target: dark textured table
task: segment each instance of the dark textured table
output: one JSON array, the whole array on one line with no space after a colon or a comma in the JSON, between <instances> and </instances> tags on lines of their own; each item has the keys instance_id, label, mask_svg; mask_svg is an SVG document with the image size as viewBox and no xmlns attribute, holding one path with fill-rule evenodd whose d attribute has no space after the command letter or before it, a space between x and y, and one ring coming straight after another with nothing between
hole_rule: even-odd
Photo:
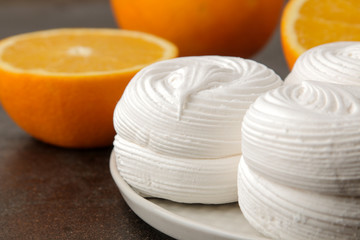
<instances>
[{"instance_id":1,"label":"dark textured table","mask_svg":"<svg viewBox=\"0 0 360 240\"><path fill-rule=\"evenodd\" d=\"M108 148L84 150L64 149L45 144L32 138L15 125L0 106L0 239L171 239L148 225L135 215L124 201L111 177L109 169L109 159L112 148ZM43 29L63 27L116 27L107 1L94 0L71 2L72 1L10 0L0 0L0 38L20 33ZM285 77L288 71L283 58L277 32L267 46L255 59L274 69L281 77Z\"/></svg>"},{"instance_id":2,"label":"dark textured table","mask_svg":"<svg viewBox=\"0 0 360 240\"><path fill-rule=\"evenodd\" d=\"M134 214L125 203L111 177L108 166L111 148L87 150L71 150L54 147L34 140L12 123L1 109L0 114L0 224L0 239L171 239L155 230L145 223Z\"/></svg>"}]
</instances>

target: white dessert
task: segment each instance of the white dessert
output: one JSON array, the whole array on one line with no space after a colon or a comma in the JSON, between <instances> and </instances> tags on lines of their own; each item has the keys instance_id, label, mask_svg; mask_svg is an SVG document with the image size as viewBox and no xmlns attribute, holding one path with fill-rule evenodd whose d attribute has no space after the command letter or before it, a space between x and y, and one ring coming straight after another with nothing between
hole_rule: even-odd
<instances>
[{"instance_id":1,"label":"white dessert","mask_svg":"<svg viewBox=\"0 0 360 240\"><path fill-rule=\"evenodd\" d=\"M243 117L250 104L262 93L280 86L283 82L274 72L263 65L250 60L232 57L208 56L200 57L185 57L159 62L143 69L131 80L116 108L114 114L114 126L117 133L114 143L114 148L119 171L124 180L139 192L145 195L169 199L174 201L192 203L223 203L237 201L237 188L236 184L237 168L241 152L241 125Z\"/></svg>"},{"instance_id":2,"label":"white dessert","mask_svg":"<svg viewBox=\"0 0 360 240\"><path fill-rule=\"evenodd\" d=\"M135 144L120 137L116 136L114 143L115 151L118 157L117 162L118 169L125 180L137 191L142 195L146 197L158 197L179 202L223 203L237 201L237 192L236 183L237 167L239 160L239 156L237 155L225 158L211 159L195 159L175 157L155 153L145 147Z\"/></svg>"},{"instance_id":3,"label":"white dessert","mask_svg":"<svg viewBox=\"0 0 360 240\"><path fill-rule=\"evenodd\" d=\"M250 168L272 181L307 190L337 195L360 196L360 86L341 86L337 84L305 81L297 85L288 85L269 92L257 99L255 103L251 106L244 119L242 128L243 136L242 148L244 157Z\"/></svg>"},{"instance_id":4,"label":"white dessert","mask_svg":"<svg viewBox=\"0 0 360 240\"><path fill-rule=\"evenodd\" d=\"M358 240L360 237L360 202L358 198L345 197L319 194L315 192L304 191L273 182L261 174L257 173L247 166L246 162L242 159L239 165L239 204L245 217L253 227L266 236L279 240L305 240Z\"/></svg>"},{"instance_id":5,"label":"white dessert","mask_svg":"<svg viewBox=\"0 0 360 240\"><path fill-rule=\"evenodd\" d=\"M251 106L243 119L242 136L242 146L243 154L239 169L239 205L246 218L257 230L274 239L360 239L360 233L360 86L344 86L337 84L309 81L304 81L299 84L287 85L268 92L257 99Z\"/></svg>"},{"instance_id":6,"label":"white dessert","mask_svg":"<svg viewBox=\"0 0 360 240\"><path fill-rule=\"evenodd\" d=\"M347 42L335 42L321 45L313 48L307 51L300 56L295 63L291 72L285 79L285 84L297 84L305 80L313 80L333 83L355 85L360 85L360 42L349 41Z\"/></svg>"}]
</instances>

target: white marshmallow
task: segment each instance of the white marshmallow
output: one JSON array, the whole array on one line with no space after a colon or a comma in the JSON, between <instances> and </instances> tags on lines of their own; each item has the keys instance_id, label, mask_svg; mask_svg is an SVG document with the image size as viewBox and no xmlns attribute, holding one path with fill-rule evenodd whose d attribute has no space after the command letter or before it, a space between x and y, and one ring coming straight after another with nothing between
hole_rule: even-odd
<instances>
[{"instance_id":1,"label":"white marshmallow","mask_svg":"<svg viewBox=\"0 0 360 240\"><path fill-rule=\"evenodd\" d=\"M342 84L355 85L360 85L360 42L349 41L347 42L336 42L320 45L306 51L298 58L294 65L292 70L285 80L285 85L290 84L297 84L305 80L312 80Z\"/></svg>"},{"instance_id":2,"label":"white marshmallow","mask_svg":"<svg viewBox=\"0 0 360 240\"><path fill-rule=\"evenodd\" d=\"M181 202L220 203L237 201L236 190L236 171L241 152L241 125L244 114L250 105L261 94L282 85L282 81L274 72L263 65L253 61L233 57L203 56L201 57L184 57L155 63L141 70L130 82L116 108L114 114L114 125L117 135L114 144L120 173L125 180L143 194L169 199Z\"/></svg>"},{"instance_id":3,"label":"white marshmallow","mask_svg":"<svg viewBox=\"0 0 360 240\"><path fill-rule=\"evenodd\" d=\"M287 85L269 92L258 98L245 115L242 128L243 136L242 146L244 158L250 167L270 180L290 186L302 189L337 195L360 196L360 86L343 86L318 82L305 81L297 85Z\"/></svg>"},{"instance_id":4,"label":"white marshmallow","mask_svg":"<svg viewBox=\"0 0 360 240\"><path fill-rule=\"evenodd\" d=\"M239 176L238 180L239 190L239 205L244 215L251 225L264 235L279 240L301 240L305 239L312 240L328 239L337 240L356 240L360 238L360 198L345 197L317 194L319 193L305 191L289 187L271 181L249 168L244 159L241 159L239 166Z\"/></svg>"}]
</instances>

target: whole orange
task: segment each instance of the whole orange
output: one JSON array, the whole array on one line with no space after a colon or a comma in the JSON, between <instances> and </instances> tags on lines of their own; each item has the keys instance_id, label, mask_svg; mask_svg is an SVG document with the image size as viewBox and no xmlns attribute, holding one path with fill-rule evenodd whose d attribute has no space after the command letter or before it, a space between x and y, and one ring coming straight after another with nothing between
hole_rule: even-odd
<instances>
[{"instance_id":1,"label":"whole orange","mask_svg":"<svg viewBox=\"0 0 360 240\"><path fill-rule=\"evenodd\" d=\"M127 84L130 80L141 68L157 61L177 57L177 49L175 45L161 38L145 33L115 29L53 29L13 36L0 41L0 97L2 105L11 118L23 129L35 138L48 143L63 147L87 148L111 145L114 139L115 133L113 126L113 111Z\"/></svg>"},{"instance_id":2,"label":"whole orange","mask_svg":"<svg viewBox=\"0 0 360 240\"><path fill-rule=\"evenodd\" d=\"M111 0L112 9L116 20L119 26L124 29L138 30L154 34L169 40L177 45L181 56L196 55L219 55L238 56L247 58L255 54L264 46L276 27L280 16L283 4L283 0L226 0L222 1L212 0Z\"/></svg>"}]
</instances>

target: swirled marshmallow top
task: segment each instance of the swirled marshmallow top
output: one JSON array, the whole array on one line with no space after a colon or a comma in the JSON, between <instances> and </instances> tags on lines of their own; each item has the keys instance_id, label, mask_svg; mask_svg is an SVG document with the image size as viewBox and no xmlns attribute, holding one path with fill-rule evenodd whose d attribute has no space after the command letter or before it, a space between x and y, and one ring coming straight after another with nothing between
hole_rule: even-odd
<instances>
[{"instance_id":1,"label":"swirled marshmallow top","mask_svg":"<svg viewBox=\"0 0 360 240\"><path fill-rule=\"evenodd\" d=\"M360 86L347 86L318 82L305 81L300 84L284 86L269 92L258 98L245 115L242 128L243 136L242 148L245 161L254 171L262 174L273 181L293 187L319 192L337 195L360 196Z\"/></svg>"},{"instance_id":2,"label":"swirled marshmallow top","mask_svg":"<svg viewBox=\"0 0 360 240\"><path fill-rule=\"evenodd\" d=\"M346 42L336 42L320 45L309 50L302 54L297 60L292 70L285 80L285 84L296 84L306 80L312 80L342 84L356 85L360 85L360 42L350 41Z\"/></svg>"},{"instance_id":3,"label":"swirled marshmallow top","mask_svg":"<svg viewBox=\"0 0 360 240\"><path fill-rule=\"evenodd\" d=\"M241 125L243 116L250 105L258 96L267 91L280 86L282 82L278 75L265 66L256 62L234 57L204 56L202 57L184 57L156 63L142 70L132 79L117 106L114 115L114 124L116 132L120 137L161 154L190 158L221 158L241 153Z\"/></svg>"}]
</instances>

